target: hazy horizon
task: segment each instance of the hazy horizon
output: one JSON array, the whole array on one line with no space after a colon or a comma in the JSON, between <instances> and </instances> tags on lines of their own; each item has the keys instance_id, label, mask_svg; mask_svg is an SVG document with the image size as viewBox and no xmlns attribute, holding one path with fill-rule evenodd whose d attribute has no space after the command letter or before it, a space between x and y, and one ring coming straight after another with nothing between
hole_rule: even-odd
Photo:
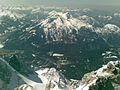
<instances>
[{"instance_id":1,"label":"hazy horizon","mask_svg":"<svg viewBox=\"0 0 120 90\"><path fill-rule=\"evenodd\" d=\"M94 6L119 6L120 5L120 1L118 0L77 0L75 1L71 0L73 1L67 0L33 0L35 1L31 0L19 0L21 1L15 0L3 0L5 1L0 0L0 5L21 5L19 4L28 5L40 5L51 6L66 7L79 7Z\"/></svg>"}]
</instances>

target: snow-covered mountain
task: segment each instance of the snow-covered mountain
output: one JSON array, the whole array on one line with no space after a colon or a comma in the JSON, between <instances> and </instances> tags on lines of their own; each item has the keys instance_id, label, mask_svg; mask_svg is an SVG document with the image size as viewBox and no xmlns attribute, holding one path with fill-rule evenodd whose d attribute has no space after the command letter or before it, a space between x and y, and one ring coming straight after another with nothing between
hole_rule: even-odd
<instances>
[{"instance_id":1,"label":"snow-covered mountain","mask_svg":"<svg viewBox=\"0 0 120 90\"><path fill-rule=\"evenodd\" d=\"M119 78L120 80L120 61L110 61L110 62L97 70L90 73L85 74L84 77L80 80L73 80L71 79L70 81L62 77L61 77L60 73L57 72L56 69L52 68L48 69L49 68L43 69L36 71L38 74L40 79L41 78L43 82L43 84L49 85L45 87L48 89L53 90L70 90L68 89L73 90L107 90L105 89L110 90L118 90L120 89L119 85L120 83ZM24 87L23 85L19 87L18 88L18 90L20 89L19 88ZM32 88L29 90L34 90L34 88ZM25 86L30 88L30 86L26 86L28 85ZM26 89L21 89L24 90L28 90ZM38 87L40 88L42 87ZM38 89L40 90L42 89ZM43 88L42 90L44 90Z\"/></svg>"},{"instance_id":2,"label":"snow-covered mountain","mask_svg":"<svg viewBox=\"0 0 120 90\"><path fill-rule=\"evenodd\" d=\"M70 11L66 9L62 10L63 9L56 9L58 10L51 8L36 8L28 7L30 8L22 7L11 7L10 9L6 8L1 10L1 17L7 16L9 17L5 18L0 22L2 22L0 25L1 33L8 33L5 35L6 34L1 34L1 37L4 37L4 40L1 42L4 44L5 48L12 48L13 43L14 44L16 48L18 48L16 47L22 48L22 46L26 46L23 48L32 47L40 47L44 46L45 43L46 45L55 43L54 45L59 43L64 44L76 44L82 48L94 49L105 48L111 46L119 46L119 43L114 44L115 42L119 42L118 37L119 39L119 28L117 25L111 24L108 23L104 25L97 17L91 17L91 14L88 13L88 12L92 10L85 9L76 11L73 12L79 13L86 12L89 14L85 15L80 14L81 15L77 17L73 17L76 15ZM13 32L9 35L7 34L10 32ZM18 44L15 42L19 42L19 44ZM92 13L94 11L93 11L89 13ZM101 17L103 16L101 15L100 15ZM7 24L10 23L9 25ZM16 39L17 37L17 41ZM95 42L95 46L94 44Z\"/></svg>"},{"instance_id":3,"label":"snow-covered mountain","mask_svg":"<svg viewBox=\"0 0 120 90\"><path fill-rule=\"evenodd\" d=\"M120 70L120 61L110 61L108 64L104 65L103 66L103 67L97 70L87 74L85 74L80 83L81 87L80 85L80 89L77 90L119 90L120 88L119 86L120 82L119 83L120 76L119 78L120 74L119 72Z\"/></svg>"},{"instance_id":4,"label":"snow-covered mountain","mask_svg":"<svg viewBox=\"0 0 120 90\"><path fill-rule=\"evenodd\" d=\"M16 13L9 9L7 10L2 9L4 10L0 10L0 18L7 16L9 16L9 17L14 19L15 20L19 18L21 18L25 16L26 15L22 14Z\"/></svg>"},{"instance_id":5,"label":"snow-covered mountain","mask_svg":"<svg viewBox=\"0 0 120 90\"><path fill-rule=\"evenodd\" d=\"M119 41L120 35L120 29L117 25L111 24L107 24L102 28L96 29L96 32L102 37L103 37L108 44L113 47L118 47L120 45Z\"/></svg>"},{"instance_id":6,"label":"snow-covered mountain","mask_svg":"<svg viewBox=\"0 0 120 90\"><path fill-rule=\"evenodd\" d=\"M72 16L72 15L67 12L63 13L64 12L59 12L53 11L49 13L47 14L49 14L47 18L40 21L41 22L35 25L34 24L25 28L18 32L19 31L14 32L13 34L15 33L19 35L13 38L13 36L9 36L10 40L9 40L5 43L7 46L12 44L16 42L17 42L21 42L18 44L21 45L20 43L25 43L32 46L39 47L42 45L47 44L45 45L53 44L55 45L59 43L64 44L75 44L79 46L80 45L81 45L81 49L85 48L92 49L96 49L108 47L107 43L104 40L104 39L97 34L94 27L91 25L99 23L94 19L90 17L86 16L81 16L80 18L76 18ZM87 44L85 46L85 43L88 43L89 44L87 47ZM18 38L17 41L15 41L15 38ZM21 47L19 46L15 45L18 47Z\"/></svg>"},{"instance_id":7,"label":"snow-covered mountain","mask_svg":"<svg viewBox=\"0 0 120 90\"><path fill-rule=\"evenodd\" d=\"M49 15L45 20L41 21L41 23L36 26L34 26L26 29L30 30L29 29L31 30L29 31L36 29L34 28L39 27L39 31L43 31L45 35L45 38L47 42L54 41L61 41L66 42L71 41L71 43L74 38L75 40L75 35L73 35L78 33L78 28L79 30L82 26L91 27L93 26L89 25L90 24L85 22L84 24L83 20L80 20L76 18L72 17L73 16L68 13L65 13L53 11L49 13ZM66 40L64 39L68 39L68 41ZM43 37L42 35L41 37Z\"/></svg>"},{"instance_id":8,"label":"snow-covered mountain","mask_svg":"<svg viewBox=\"0 0 120 90\"><path fill-rule=\"evenodd\" d=\"M80 16L79 19L86 23L88 23L93 26L96 27L99 25L100 25L100 23L92 17L86 16L88 15L82 15L84 16Z\"/></svg>"},{"instance_id":9,"label":"snow-covered mountain","mask_svg":"<svg viewBox=\"0 0 120 90\"><path fill-rule=\"evenodd\" d=\"M114 33L119 34L120 33L120 29L117 25L111 24L106 24L101 30L100 28L98 32L104 34L102 35L107 34L116 34Z\"/></svg>"}]
</instances>

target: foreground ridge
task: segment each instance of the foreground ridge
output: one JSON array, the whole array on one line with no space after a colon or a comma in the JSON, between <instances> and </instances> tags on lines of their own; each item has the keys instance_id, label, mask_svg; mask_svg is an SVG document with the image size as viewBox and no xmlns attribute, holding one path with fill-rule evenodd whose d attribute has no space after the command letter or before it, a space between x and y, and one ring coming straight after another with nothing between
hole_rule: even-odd
<instances>
[{"instance_id":1,"label":"foreground ridge","mask_svg":"<svg viewBox=\"0 0 120 90\"><path fill-rule=\"evenodd\" d=\"M37 77L41 78L41 79L43 83L43 86L45 83L46 87L45 89L40 89L39 87L39 90L118 90L120 89L119 85L120 83L119 79L120 81L120 61L110 61L110 62L102 67L95 71L93 71L84 75L84 77L80 80L71 80L73 79L69 80L65 79L56 69L52 68L47 68L36 71L37 72L39 76ZM17 90L21 90L19 89L21 86L16 89ZM28 89L21 89L24 90L30 90ZM32 90L38 90L36 89L29 89ZM23 84L22 86L24 86Z\"/></svg>"},{"instance_id":2,"label":"foreground ridge","mask_svg":"<svg viewBox=\"0 0 120 90\"><path fill-rule=\"evenodd\" d=\"M111 61L107 63L108 64L102 66L102 67L95 71L93 71L89 73L85 74L81 80L72 80L74 79L68 80L60 73L54 68L47 68L41 69L35 72L38 74L38 79L41 79L42 82L40 83L33 81L22 75L9 65L4 59L0 58L0 61L4 62L11 70L13 72L23 80L26 84L22 84L22 85L14 89L15 90L120 90L119 83L120 85L120 61Z\"/></svg>"}]
</instances>

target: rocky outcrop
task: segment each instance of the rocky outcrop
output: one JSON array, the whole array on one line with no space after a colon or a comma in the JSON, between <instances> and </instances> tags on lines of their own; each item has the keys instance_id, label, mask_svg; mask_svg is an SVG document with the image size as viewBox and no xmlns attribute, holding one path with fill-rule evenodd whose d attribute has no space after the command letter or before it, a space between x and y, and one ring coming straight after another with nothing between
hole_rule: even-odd
<instances>
[{"instance_id":1,"label":"rocky outcrop","mask_svg":"<svg viewBox=\"0 0 120 90\"><path fill-rule=\"evenodd\" d=\"M111 61L106 65L105 65L101 68L97 70L90 73L85 74L83 78L79 81L80 80L71 80L73 79L69 80L65 79L56 69L52 68L48 69L50 68L43 69L36 71L38 73L38 77L42 79L43 85L45 84L46 85L46 89L44 90L48 89L46 90L119 90L120 88L120 61ZM30 86L26 85L23 85L14 90L28 90L26 89L18 89L24 87L28 88L29 87L30 89ZM35 90L31 88L30 90ZM42 90L44 89L39 89Z\"/></svg>"},{"instance_id":2,"label":"rocky outcrop","mask_svg":"<svg viewBox=\"0 0 120 90\"><path fill-rule=\"evenodd\" d=\"M105 65L101 68L96 71L90 72L92 73L85 74L80 83L80 86L82 86L80 90L118 90L120 89L119 87L120 83L119 79L120 81L120 61L111 61L106 65Z\"/></svg>"}]
</instances>

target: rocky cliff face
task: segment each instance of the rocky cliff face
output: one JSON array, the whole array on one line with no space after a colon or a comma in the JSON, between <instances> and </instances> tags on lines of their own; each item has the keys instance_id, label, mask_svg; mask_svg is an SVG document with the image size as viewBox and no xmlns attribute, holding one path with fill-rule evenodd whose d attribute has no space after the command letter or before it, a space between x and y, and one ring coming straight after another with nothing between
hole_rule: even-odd
<instances>
[{"instance_id":1,"label":"rocky cliff face","mask_svg":"<svg viewBox=\"0 0 120 90\"><path fill-rule=\"evenodd\" d=\"M85 74L80 83L80 85L82 85L81 89L79 90L119 90L120 88L119 89L120 80L119 82L120 76L120 61L111 61L106 65L105 65L101 68L97 70L87 74Z\"/></svg>"},{"instance_id":2,"label":"rocky cliff face","mask_svg":"<svg viewBox=\"0 0 120 90\"><path fill-rule=\"evenodd\" d=\"M71 80L73 79L69 80L65 79L60 73L55 70L57 69L52 68L48 69L50 68L43 69L36 71L38 73L38 77L42 80L43 84L46 84L46 89L44 90L48 89L46 90L118 90L120 89L119 84L120 86L120 61L110 61L110 62L97 70L86 74L84 76L81 80ZM23 85L19 87L15 90L28 90L26 89L20 89L21 87L25 87L25 85ZM31 87L26 85L26 88ZM31 89L29 90L33 90L35 89Z\"/></svg>"}]
</instances>

